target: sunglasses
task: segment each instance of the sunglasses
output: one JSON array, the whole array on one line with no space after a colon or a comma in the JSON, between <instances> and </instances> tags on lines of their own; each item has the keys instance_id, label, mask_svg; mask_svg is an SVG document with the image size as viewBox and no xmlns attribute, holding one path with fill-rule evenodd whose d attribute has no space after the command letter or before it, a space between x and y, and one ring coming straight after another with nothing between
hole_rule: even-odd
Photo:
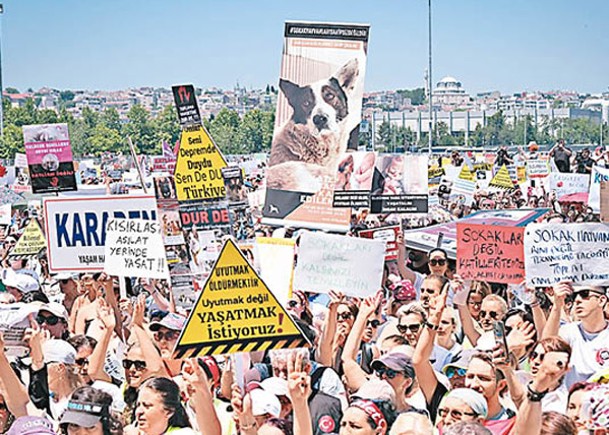
<instances>
[{"instance_id":1,"label":"sunglasses","mask_svg":"<svg viewBox=\"0 0 609 435\"><path fill-rule=\"evenodd\" d=\"M299 304L298 302L294 300L289 300L287 304L289 308L294 308L298 306Z\"/></svg>"},{"instance_id":2,"label":"sunglasses","mask_svg":"<svg viewBox=\"0 0 609 435\"><path fill-rule=\"evenodd\" d=\"M431 266L438 266L438 265L442 266L446 265L446 260L444 259L433 259L428 261Z\"/></svg>"},{"instance_id":3,"label":"sunglasses","mask_svg":"<svg viewBox=\"0 0 609 435\"><path fill-rule=\"evenodd\" d=\"M179 335L179 331L168 331L166 332L159 331L155 332L154 337L156 341L161 341L164 339L168 341L171 341L175 339Z\"/></svg>"},{"instance_id":4,"label":"sunglasses","mask_svg":"<svg viewBox=\"0 0 609 435\"><path fill-rule=\"evenodd\" d=\"M145 361L124 359L126 360L123 360L123 366L125 370L129 370L133 365L136 371L141 371L145 369L146 369L147 365Z\"/></svg>"},{"instance_id":5,"label":"sunglasses","mask_svg":"<svg viewBox=\"0 0 609 435\"><path fill-rule=\"evenodd\" d=\"M375 370L376 375L380 378L384 376L388 379L394 379L400 372L384 367Z\"/></svg>"},{"instance_id":6,"label":"sunglasses","mask_svg":"<svg viewBox=\"0 0 609 435\"><path fill-rule=\"evenodd\" d=\"M421 326L421 324L413 324L407 325L399 324L398 323L397 328L400 333L405 333L409 331L413 333L417 333L419 330Z\"/></svg>"},{"instance_id":7,"label":"sunglasses","mask_svg":"<svg viewBox=\"0 0 609 435\"><path fill-rule=\"evenodd\" d=\"M539 353L535 351L532 351L529 357L531 359L529 360L534 360L538 358L539 358L540 362L544 362L543 361L545 357L545 353Z\"/></svg>"},{"instance_id":8,"label":"sunglasses","mask_svg":"<svg viewBox=\"0 0 609 435\"><path fill-rule=\"evenodd\" d=\"M340 321L345 321L350 319L351 317L352 319L352 313L348 312L344 312L346 313L338 313L337 316L337 320Z\"/></svg>"},{"instance_id":9,"label":"sunglasses","mask_svg":"<svg viewBox=\"0 0 609 435\"><path fill-rule=\"evenodd\" d=\"M45 323L49 325L49 326L53 326L57 325L60 319L56 316L51 316L47 317L42 315L38 315L36 318L37 323L41 325Z\"/></svg>"},{"instance_id":10,"label":"sunglasses","mask_svg":"<svg viewBox=\"0 0 609 435\"><path fill-rule=\"evenodd\" d=\"M480 312L480 317L483 318L487 317L487 315L494 320L498 319L499 313L495 311L487 311L489 312L482 310Z\"/></svg>"},{"instance_id":11,"label":"sunglasses","mask_svg":"<svg viewBox=\"0 0 609 435\"><path fill-rule=\"evenodd\" d=\"M467 372L467 369L454 367L451 366L446 369L446 375L448 379L452 378L456 375L464 378Z\"/></svg>"},{"instance_id":12,"label":"sunglasses","mask_svg":"<svg viewBox=\"0 0 609 435\"><path fill-rule=\"evenodd\" d=\"M378 319L375 319L367 321L367 326L369 326L373 328L377 328L380 324L380 321Z\"/></svg>"},{"instance_id":13,"label":"sunglasses","mask_svg":"<svg viewBox=\"0 0 609 435\"><path fill-rule=\"evenodd\" d=\"M597 293L587 289L583 290L581 290L577 292L575 292L568 296L565 300L570 303L574 302L577 296L579 296L583 299L586 300L591 297L594 296L599 296L601 295Z\"/></svg>"},{"instance_id":14,"label":"sunglasses","mask_svg":"<svg viewBox=\"0 0 609 435\"><path fill-rule=\"evenodd\" d=\"M87 358L79 358L75 360L75 364L81 367L85 365L88 365L89 362Z\"/></svg>"},{"instance_id":15,"label":"sunglasses","mask_svg":"<svg viewBox=\"0 0 609 435\"><path fill-rule=\"evenodd\" d=\"M469 413L465 412L455 409L444 408L440 408L439 410L438 408L438 415L442 418L446 417L450 412L451 417L456 420L461 420L464 415L466 415L472 417L474 417L478 415L475 413Z\"/></svg>"}]
</instances>

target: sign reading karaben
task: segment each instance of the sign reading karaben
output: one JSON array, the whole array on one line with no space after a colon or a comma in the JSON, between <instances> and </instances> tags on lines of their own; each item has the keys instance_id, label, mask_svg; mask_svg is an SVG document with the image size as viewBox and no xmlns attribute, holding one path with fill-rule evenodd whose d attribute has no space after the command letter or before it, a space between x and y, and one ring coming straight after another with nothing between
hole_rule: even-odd
<instances>
[{"instance_id":1,"label":"sign reading karaben","mask_svg":"<svg viewBox=\"0 0 609 435\"><path fill-rule=\"evenodd\" d=\"M189 358L210 355L270 350L274 349L303 347L309 345L305 337L235 244L231 240L227 240L181 334L174 351L174 358Z\"/></svg>"},{"instance_id":2,"label":"sign reading karaben","mask_svg":"<svg viewBox=\"0 0 609 435\"><path fill-rule=\"evenodd\" d=\"M199 125L184 128L182 132L175 170L174 178L178 201L185 201L202 200L224 198L225 194L224 180L222 174L222 168L226 167L227 163L205 128Z\"/></svg>"}]
</instances>

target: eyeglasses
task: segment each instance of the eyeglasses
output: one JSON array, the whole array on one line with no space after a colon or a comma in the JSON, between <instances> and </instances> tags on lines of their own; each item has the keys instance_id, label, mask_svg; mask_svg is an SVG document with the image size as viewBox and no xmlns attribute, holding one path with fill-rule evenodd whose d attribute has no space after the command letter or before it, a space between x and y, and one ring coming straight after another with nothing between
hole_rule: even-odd
<instances>
[{"instance_id":1,"label":"eyeglasses","mask_svg":"<svg viewBox=\"0 0 609 435\"><path fill-rule=\"evenodd\" d=\"M89 364L89 362L87 358L79 358L75 360L76 365L82 367Z\"/></svg>"},{"instance_id":2,"label":"eyeglasses","mask_svg":"<svg viewBox=\"0 0 609 435\"><path fill-rule=\"evenodd\" d=\"M154 337L156 341L161 341L164 339L168 341L171 341L175 339L179 335L179 331L168 331L163 333L162 331L159 331L155 332Z\"/></svg>"},{"instance_id":3,"label":"eyeglasses","mask_svg":"<svg viewBox=\"0 0 609 435\"><path fill-rule=\"evenodd\" d=\"M568 302L574 302L577 296L580 296L583 300L587 300L589 298L593 296L599 296L601 295L588 289L584 289L586 290L581 290L573 293L566 298L567 303Z\"/></svg>"},{"instance_id":4,"label":"eyeglasses","mask_svg":"<svg viewBox=\"0 0 609 435\"><path fill-rule=\"evenodd\" d=\"M421 326L420 322L419 324L409 324L411 325L399 324L398 323L397 328L400 333L405 333L409 331L413 333L417 333L419 330Z\"/></svg>"},{"instance_id":5,"label":"eyeglasses","mask_svg":"<svg viewBox=\"0 0 609 435\"><path fill-rule=\"evenodd\" d=\"M345 312L347 313L338 313L336 316L336 317L339 322L343 321L348 320L354 315L349 312Z\"/></svg>"},{"instance_id":6,"label":"eyeglasses","mask_svg":"<svg viewBox=\"0 0 609 435\"><path fill-rule=\"evenodd\" d=\"M529 360L534 360L538 358L540 362L543 362L545 355L545 353L539 353L535 351L532 351L529 358L531 359Z\"/></svg>"},{"instance_id":7,"label":"eyeglasses","mask_svg":"<svg viewBox=\"0 0 609 435\"><path fill-rule=\"evenodd\" d=\"M380 324L380 321L378 319L375 319L367 321L367 326L369 326L373 328L377 328Z\"/></svg>"},{"instance_id":8,"label":"eyeglasses","mask_svg":"<svg viewBox=\"0 0 609 435\"><path fill-rule=\"evenodd\" d=\"M452 378L456 375L462 377L466 376L467 370L468 369L453 367L451 366L446 369L446 375L448 379Z\"/></svg>"},{"instance_id":9,"label":"eyeglasses","mask_svg":"<svg viewBox=\"0 0 609 435\"><path fill-rule=\"evenodd\" d=\"M499 313L495 311L487 311L489 312L482 310L480 312L480 317L483 318L487 317L487 315L494 320L498 319Z\"/></svg>"},{"instance_id":10,"label":"eyeglasses","mask_svg":"<svg viewBox=\"0 0 609 435\"><path fill-rule=\"evenodd\" d=\"M475 413L471 413L465 412L455 409L444 408L440 408L439 410L438 408L438 415L442 418L446 417L450 412L451 417L456 420L461 420L465 414L466 415L471 417L475 417L478 415Z\"/></svg>"},{"instance_id":11,"label":"eyeglasses","mask_svg":"<svg viewBox=\"0 0 609 435\"><path fill-rule=\"evenodd\" d=\"M384 376L388 379L394 379L400 372L384 367L382 367L375 370L376 375L380 378Z\"/></svg>"},{"instance_id":12,"label":"eyeglasses","mask_svg":"<svg viewBox=\"0 0 609 435\"><path fill-rule=\"evenodd\" d=\"M129 370L133 365L135 369L135 370L140 371L145 370L147 366L147 365L145 361L133 360L132 360L127 359L123 360L123 366L125 370Z\"/></svg>"},{"instance_id":13,"label":"eyeglasses","mask_svg":"<svg viewBox=\"0 0 609 435\"><path fill-rule=\"evenodd\" d=\"M58 324L59 320L60 320L59 317L53 315L48 317L42 315L38 315L36 318L37 323L41 325L45 323L46 323L50 326L54 326Z\"/></svg>"},{"instance_id":14,"label":"eyeglasses","mask_svg":"<svg viewBox=\"0 0 609 435\"><path fill-rule=\"evenodd\" d=\"M432 259L428 261L431 266L438 266L438 265L442 266L446 265L446 259Z\"/></svg>"}]
</instances>

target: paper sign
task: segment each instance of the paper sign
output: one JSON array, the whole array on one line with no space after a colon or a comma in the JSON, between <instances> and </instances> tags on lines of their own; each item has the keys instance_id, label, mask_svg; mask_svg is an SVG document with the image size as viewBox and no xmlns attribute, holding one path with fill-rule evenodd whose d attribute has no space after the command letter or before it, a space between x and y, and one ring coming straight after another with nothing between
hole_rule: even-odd
<instances>
[{"instance_id":1,"label":"paper sign","mask_svg":"<svg viewBox=\"0 0 609 435\"><path fill-rule=\"evenodd\" d=\"M190 316L178 340L174 354L174 358L191 358L200 356L303 347L309 344L292 319L287 313L232 240L227 240Z\"/></svg>"},{"instance_id":2,"label":"paper sign","mask_svg":"<svg viewBox=\"0 0 609 435\"><path fill-rule=\"evenodd\" d=\"M609 259L609 226L598 223L565 224L559 223L545 223L543 224L531 224L526 227L524 241L526 277L528 284L532 286L550 286L563 281L571 282L576 285L583 284L605 286L609 283L609 270L607 266Z\"/></svg>"},{"instance_id":3,"label":"paper sign","mask_svg":"<svg viewBox=\"0 0 609 435\"><path fill-rule=\"evenodd\" d=\"M397 239L401 232L401 225L394 225L392 226L381 227L377 228L357 231L358 236L362 238L377 240L385 243L386 250L385 251L385 261L397 260L398 254L398 248Z\"/></svg>"},{"instance_id":4,"label":"paper sign","mask_svg":"<svg viewBox=\"0 0 609 435\"><path fill-rule=\"evenodd\" d=\"M35 219L32 219L17 242L10 254L11 257L20 257L25 258L25 257L37 255L40 251L46 247L46 240L38 223Z\"/></svg>"},{"instance_id":5,"label":"paper sign","mask_svg":"<svg viewBox=\"0 0 609 435\"><path fill-rule=\"evenodd\" d=\"M592 208L594 213L599 213L601 205L600 202L600 186L601 182L605 181L605 182L609 181L609 169L597 166L593 166L590 184L589 189L589 193L588 206Z\"/></svg>"},{"instance_id":6,"label":"paper sign","mask_svg":"<svg viewBox=\"0 0 609 435\"><path fill-rule=\"evenodd\" d=\"M15 204L24 201L24 198L20 194L16 193L12 190L5 186L0 186L0 204L4 205L5 204Z\"/></svg>"},{"instance_id":7,"label":"paper sign","mask_svg":"<svg viewBox=\"0 0 609 435\"><path fill-rule=\"evenodd\" d=\"M259 265L261 277L282 305L285 306L291 294L291 290L294 268L295 240L293 239L260 237L256 239L256 263Z\"/></svg>"},{"instance_id":8,"label":"paper sign","mask_svg":"<svg viewBox=\"0 0 609 435\"><path fill-rule=\"evenodd\" d=\"M208 133L203 126L194 126L186 128L182 131L175 170L174 179L178 201L204 200L220 198L224 198L226 191L222 174L222 168L226 167L227 163Z\"/></svg>"},{"instance_id":9,"label":"paper sign","mask_svg":"<svg viewBox=\"0 0 609 435\"><path fill-rule=\"evenodd\" d=\"M600 184L600 214L601 222L608 223L609 221L609 181L602 181Z\"/></svg>"},{"instance_id":10,"label":"paper sign","mask_svg":"<svg viewBox=\"0 0 609 435\"><path fill-rule=\"evenodd\" d=\"M177 86L172 86L172 90L180 124L181 126L198 125L202 124L199 110L196 99L196 94L193 85L181 85Z\"/></svg>"},{"instance_id":11,"label":"paper sign","mask_svg":"<svg viewBox=\"0 0 609 435\"><path fill-rule=\"evenodd\" d=\"M160 224L154 220L132 219L115 219L108 219L106 230L105 259L104 270L107 274L117 276L167 279L169 276Z\"/></svg>"},{"instance_id":12,"label":"paper sign","mask_svg":"<svg viewBox=\"0 0 609 435\"><path fill-rule=\"evenodd\" d=\"M496 187L506 189L511 189L515 186L510 175L509 171L505 165L502 165L490 182L488 187Z\"/></svg>"},{"instance_id":13,"label":"paper sign","mask_svg":"<svg viewBox=\"0 0 609 435\"><path fill-rule=\"evenodd\" d=\"M501 283L521 283L525 277L523 236L525 228L457 223L457 273L464 279Z\"/></svg>"},{"instance_id":14,"label":"paper sign","mask_svg":"<svg viewBox=\"0 0 609 435\"><path fill-rule=\"evenodd\" d=\"M532 159L527 161L527 168L528 178L543 178L548 176L549 172L548 160L536 159Z\"/></svg>"},{"instance_id":15,"label":"paper sign","mask_svg":"<svg viewBox=\"0 0 609 435\"><path fill-rule=\"evenodd\" d=\"M294 289L319 293L327 293L331 290L342 292L350 296L365 297L374 293L380 289L385 255L385 243L380 241L319 233L304 233L300 239L294 285Z\"/></svg>"},{"instance_id":16,"label":"paper sign","mask_svg":"<svg viewBox=\"0 0 609 435\"><path fill-rule=\"evenodd\" d=\"M106 225L110 218L124 218L152 220L157 221L157 206L153 196L109 196L99 197L45 198L43 203L45 217L49 266L51 272L56 273L66 271L99 271L103 270L105 259Z\"/></svg>"},{"instance_id":17,"label":"paper sign","mask_svg":"<svg viewBox=\"0 0 609 435\"><path fill-rule=\"evenodd\" d=\"M549 191L555 191L558 199L566 195L574 193L589 192L589 187L590 175L586 174L552 172L548 177L549 187Z\"/></svg>"}]
</instances>

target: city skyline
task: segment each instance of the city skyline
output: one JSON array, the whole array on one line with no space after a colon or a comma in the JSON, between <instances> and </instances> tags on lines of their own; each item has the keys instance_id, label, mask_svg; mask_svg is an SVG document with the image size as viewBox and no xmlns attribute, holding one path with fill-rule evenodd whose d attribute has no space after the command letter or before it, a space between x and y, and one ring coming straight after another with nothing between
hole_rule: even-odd
<instances>
[{"instance_id":1,"label":"city skyline","mask_svg":"<svg viewBox=\"0 0 609 435\"><path fill-rule=\"evenodd\" d=\"M427 1L413 0L399 4L386 0L375 1L294 2L230 0L226 1L109 1L96 3L65 0L53 2L5 0L2 21L2 64L3 86L20 89L48 87L60 89L113 90L150 86L167 88L176 83L193 83L196 87L230 89L237 83L251 89L277 84L283 39L283 25L286 20L356 22L371 24L371 31L365 91L424 87L424 72L427 65ZM596 94L607 91L609 36L604 32L603 19L609 12L609 3L598 0L586 2L583 7L574 2L541 0L537 2L499 0L491 2L435 0L433 8L434 65L433 84L448 75L456 77L469 94L495 90L503 92L566 90Z\"/></svg>"}]
</instances>

